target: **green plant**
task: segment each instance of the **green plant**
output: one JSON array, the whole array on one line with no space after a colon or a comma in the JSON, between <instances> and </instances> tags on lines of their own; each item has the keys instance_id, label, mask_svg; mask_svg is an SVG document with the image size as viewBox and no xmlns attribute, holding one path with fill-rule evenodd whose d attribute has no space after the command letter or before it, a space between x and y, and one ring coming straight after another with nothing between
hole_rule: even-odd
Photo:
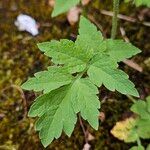
<instances>
[{"instance_id":1,"label":"green plant","mask_svg":"<svg viewBox=\"0 0 150 150\"><path fill-rule=\"evenodd\" d=\"M150 96L146 98L146 101L140 100L137 101L132 105L131 110L133 112L137 115L136 116L128 118L126 120L118 122L111 131L112 134L116 137L121 140L123 140L128 143L131 142L135 142L137 141L138 146L133 146L135 147L130 148L130 150L143 150L145 149L142 145L140 139L140 138L145 139L150 139ZM148 147L146 149L147 150L149 149L149 144Z\"/></svg>"},{"instance_id":2,"label":"green plant","mask_svg":"<svg viewBox=\"0 0 150 150\"><path fill-rule=\"evenodd\" d=\"M56 65L55 66L49 67L47 71L36 73L34 78L29 79L27 82L22 85L22 88L29 90L40 91L44 90L44 94L36 99L29 112L29 116L34 117L39 115L39 119L36 124L36 129L40 131L40 137L44 146L47 146L54 138L58 138L63 130L66 134L70 136L72 132L77 119L76 117L76 113L80 112L82 117L90 123L93 128L98 129L98 110L100 107L100 103L96 95L98 92L97 88L103 84L107 88L112 91L116 90L123 94L127 94L135 96L138 96L138 93L134 86L132 82L128 80L128 76L122 71L117 68L117 63L126 58L128 58L135 54L140 52L140 50L129 43L126 43L120 40L103 39L102 34L98 31L97 31L96 27L83 17L81 17L79 31L79 35L75 43L69 40L63 39L65 40L46 42L38 44L39 49L43 52L48 56L52 58L52 62ZM76 75L74 76L74 72Z\"/></svg>"},{"instance_id":3,"label":"green plant","mask_svg":"<svg viewBox=\"0 0 150 150\"><path fill-rule=\"evenodd\" d=\"M105 87L111 91L115 91L116 90L122 94L131 95L138 97L139 95L132 82L128 79L128 75L124 72L118 68L118 62L131 57L136 54L140 52L140 50L131 44L125 42L121 40L114 40L115 36L113 36L113 39L104 39L101 32L96 30L98 29L84 17L81 15L79 26L79 34L75 42L65 39L59 41L53 40L50 42L44 42L38 44L39 49L46 55L51 58L54 65L49 67L46 71L39 72L22 85L22 88L26 90L43 91L43 95L39 96L35 101L31 107L28 115L31 117L39 117L36 123L36 130L40 132L39 135L43 145L46 147L51 143L54 138L59 138L63 130L69 137L73 131L75 125L77 121L77 115L79 112L83 119L87 120L92 127L97 130L99 125L98 117L99 113L98 109L100 109L100 102L97 96L98 92L98 88L103 84ZM54 15L67 10L70 6L69 3L67 7L59 12L55 11L56 6L54 10ZM117 26L117 19L114 19L113 27L114 26ZM117 28L115 27L115 30L111 33L115 34Z\"/></svg>"},{"instance_id":4,"label":"green plant","mask_svg":"<svg viewBox=\"0 0 150 150\"><path fill-rule=\"evenodd\" d=\"M117 33L117 29L118 21L117 23L118 18L117 17L119 10L119 0L114 0L113 3L113 14L114 12L112 23L111 37L113 39L115 39Z\"/></svg>"},{"instance_id":5,"label":"green plant","mask_svg":"<svg viewBox=\"0 0 150 150\"><path fill-rule=\"evenodd\" d=\"M69 10L70 8L76 5L81 1L79 0L55 0L55 4L54 9L52 15L54 17Z\"/></svg>"},{"instance_id":6,"label":"green plant","mask_svg":"<svg viewBox=\"0 0 150 150\"><path fill-rule=\"evenodd\" d=\"M145 6L150 7L150 1L148 0L133 0L133 2L134 2L136 6L147 5ZM127 2L128 2L132 0L124 0Z\"/></svg>"},{"instance_id":7,"label":"green plant","mask_svg":"<svg viewBox=\"0 0 150 150\"><path fill-rule=\"evenodd\" d=\"M54 17L55 17L61 14L62 13L63 13L67 12L70 8L75 6L75 5L79 4L81 0L55 0L55 4L54 9L52 15ZM125 0L125 2L129 2L132 1L134 2L136 6L147 5L145 6L150 7L150 0ZM118 12L117 8L116 10L115 7L116 9L119 5L117 4L119 4L119 0L114 1L116 0L112 1L114 2L114 9L113 11L115 12L115 17ZM114 23L116 23L115 21ZM113 37L113 34L112 35Z\"/></svg>"}]
</instances>

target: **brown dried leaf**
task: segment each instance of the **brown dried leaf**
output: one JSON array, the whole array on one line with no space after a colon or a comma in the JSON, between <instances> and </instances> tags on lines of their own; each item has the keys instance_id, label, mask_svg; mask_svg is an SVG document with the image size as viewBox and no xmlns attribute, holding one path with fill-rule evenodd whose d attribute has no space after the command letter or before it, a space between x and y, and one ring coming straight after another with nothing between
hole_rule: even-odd
<instances>
[{"instance_id":1,"label":"brown dried leaf","mask_svg":"<svg viewBox=\"0 0 150 150\"><path fill-rule=\"evenodd\" d=\"M89 133L87 138L89 142L90 141L91 141L95 139L95 137L91 134Z\"/></svg>"},{"instance_id":2,"label":"brown dried leaf","mask_svg":"<svg viewBox=\"0 0 150 150\"><path fill-rule=\"evenodd\" d=\"M48 0L48 5L53 8L55 4L55 0Z\"/></svg>"},{"instance_id":3,"label":"brown dried leaf","mask_svg":"<svg viewBox=\"0 0 150 150\"><path fill-rule=\"evenodd\" d=\"M82 0L81 2L83 6L87 5L90 1L91 0Z\"/></svg>"},{"instance_id":4,"label":"brown dried leaf","mask_svg":"<svg viewBox=\"0 0 150 150\"><path fill-rule=\"evenodd\" d=\"M67 16L68 22L72 25L74 25L77 21L78 23L79 17L80 12L81 14L81 9L80 8L75 6L76 7L71 8L68 13Z\"/></svg>"},{"instance_id":5,"label":"brown dried leaf","mask_svg":"<svg viewBox=\"0 0 150 150\"><path fill-rule=\"evenodd\" d=\"M83 148L83 150L90 150L91 145L88 143L86 143Z\"/></svg>"},{"instance_id":6,"label":"brown dried leaf","mask_svg":"<svg viewBox=\"0 0 150 150\"><path fill-rule=\"evenodd\" d=\"M105 113L104 112L100 112L99 117L99 119L102 121L100 122L104 122L105 118Z\"/></svg>"}]
</instances>

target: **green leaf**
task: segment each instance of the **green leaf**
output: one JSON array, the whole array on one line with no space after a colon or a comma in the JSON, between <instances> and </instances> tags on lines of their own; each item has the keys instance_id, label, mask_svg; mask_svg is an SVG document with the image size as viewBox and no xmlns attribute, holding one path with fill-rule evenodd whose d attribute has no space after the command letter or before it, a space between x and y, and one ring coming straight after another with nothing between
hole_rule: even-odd
<instances>
[{"instance_id":1,"label":"green leaf","mask_svg":"<svg viewBox=\"0 0 150 150\"><path fill-rule=\"evenodd\" d=\"M140 138L146 139L150 138L150 112L148 110L149 106L148 105L149 101L149 97L148 96L146 101L140 100L137 101L132 105L131 110L132 111L140 116L139 117L139 118L137 122L137 133Z\"/></svg>"},{"instance_id":2,"label":"green leaf","mask_svg":"<svg viewBox=\"0 0 150 150\"><path fill-rule=\"evenodd\" d=\"M150 150L150 145L149 143L146 149L146 150Z\"/></svg>"},{"instance_id":3,"label":"green leaf","mask_svg":"<svg viewBox=\"0 0 150 150\"><path fill-rule=\"evenodd\" d=\"M135 0L133 1L137 7L141 5L147 5L145 6L150 7L150 1L148 0ZM132 1L130 0L124 0L127 2Z\"/></svg>"},{"instance_id":4,"label":"green leaf","mask_svg":"<svg viewBox=\"0 0 150 150\"><path fill-rule=\"evenodd\" d=\"M95 62L93 61L87 72L91 81L98 86L101 86L102 84L108 89L112 91L114 91L116 90L121 93L124 94L132 95L138 97L139 95L136 89L135 88L133 83L129 80L128 79L128 75L122 71L118 69L116 69L116 65L114 61L108 56L101 55Z\"/></svg>"},{"instance_id":5,"label":"green leaf","mask_svg":"<svg viewBox=\"0 0 150 150\"><path fill-rule=\"evenodd\" d=\"M54 9L52 13L52 17L54 17L62 13L64 13L68 11L68 10L76 5L81 1L79 0L55 0L55 4Z\"/></svg>"},{"instance_id":6,"label":"green leaf","mask_svg":"<svg viewBox=\"0 0 150 150\"><path fill-rule=\"evenodd\" d=\"M37 122L36 125L36 130L40 131L39 135L43 145L46 147L47 146L51 143L54 138L56 138L56 139L61 135L62 131L62 130L69 136L70 136L74 128L74 126L77 120L76 115L73 109L71 102L71 94L69 90L67 89L70 89L70 85L68 85L62 87L47 94L45 94L37 98L35 102L31 107L29 112L29 116L33 117L38 116L40 117Z\"/></svg>"},{"instance_id":7,"label":"green leaf","mask_svg":"<svg viewBox=\"0 0 150 150\"><path fill-rule=\"evenodd\" d=\"M23 89L28 90L40 91L44 91L44 93L47 93L64 85L68 84L72 81L73 77L69 74L67 72L63 67L49 67L47 71L43 71L39 72L34 75L36 77L28 78L30 79L26 81L22 86Z\"/></svg>"},{"instance_id":8,"label":"green leaf","mask_svg":"<svg viewBox=\"0 0 150 150\"><path fill-rule=\"evenodd\" d=\"M105 44L107 48L106 49L106 53L107 53L114 59L119 62L125 60L127 58L129 58L135 55L136 54L141 52L138 48L134 46L130 43L125 42L121 40L114 40L108 39L110 40L105 40L103 44L104 46Z\"/></svg>"},{"instance_id":9,"label":"green leaf","mask_svg":"<svg viewBox=\"0 0 150 150\"><path fill-rule=\"evenodd\" d=\"M74 124L76 123L76 113L80 112L82 117L90 123L93 128L98 129L98 116L99 112L98 110L100 107L100 103L97 96L98 92L97 87L91 83L89 79L78 79L72 84L61 87L58 89L52 91L37 98L34 103L31 107L29 113L29 117L34 117L38 116L39 118L36 124L36 130L40 131L40 137L42 142L45 147L49 144L51 143L54 138L58 138L61 134L62 130L69 136L70 136L74 128Z\"/></svg>"},{"instance_id":10,"label":"green leaf","mask_svg":"<svg viewBox=\"0 0 150 150\"><path fill-rule=\"evenodd\" d=\"M39 49L47 55L47 56L52 57L52 61L56 64L64 64L68 69L68 71L72 73L79 72L83 71L85 68L87 63L91 58L93 56L91 51L84 50L80 45L75 45L75 43L74 42L69 40L63 39L64 40L56 41L54 40L50 42L46 42L40 43L38 45Z\"/></svg>"},{"instance_id":11,"label":"green leaf","mask_svg":"<svg viewBox=\"0 0 150 150\"><path fill-rule=\"evenodd\" d=\"M116 124L111 131L111 132L113 135L114 136L119 139L124 141L125 142L135 142L138 138L137 132L136 129L137 119L136 119L132 117L131 117L129 118L128 118L125 120L117 122Z\"/></svg>"},{"instance_id":12,"label":"green leaf","mask_svg":"<svg viewBox=\"0 0 150 150\"><path fill-rule=\"evenodd\" d=\"M80 22L80 26L79 35L76 42L64 39L59 41L52 40L51 42L45 42L38 44L39 49L52 59L52 61L55 65L55 67L50 67L47 71L39 72L22 86L25 89L39 91L43 90L45 94L37 98L31 107L29 112L29 116L34 117L38 116L39 118L36 124L36 128L39 132L40 139L45 147L52 142L53 139L59 137L63 130L69 137L74 129L74 126L77 120L76 114L80 113L83 119L87 120L93 128L98 129L98 117L99 113L98 110L100 107L100 103L97 96L98 90L96 86L101 86L103 83L106 88L112 91L116 90L124 94L130 94L128 95L138 96L138 93L134 86L132 82L128 80L128 76L122 71L116 68L118 67L117 61L126 58L130 57L139 51L135 48L133 51L133 46L129 46L129 44L123 43L118 46L127 47L123 50L130 48L130 53L128 50L122 54L118 51L115 58L115 52L112 51L116 49L115 48L114 44L111 40L104 40L101 33L97 31L96 27L83 17L81 17ZM131 138L137 138L136 130L132 130L131 134L129 134ZM113 43L113 48L110 43Z\"/></svg>"},{"instance_id":13,"label":"green leaf","mask_svg":"<svg viewBox=\"0 0 150 150\"><path fill-rule=\"evenodd\" d=\"M131 110L132 111L137 114L143 119L149 119L150 121L150 114L147 109L147 103L146 102L142 100L138 100L137 102L132 105Z\"/></svg>"},{"instance_id":14,"label":"green leaf","mask_svg":"<svg viewBox=\"0 0 150 150\"><path fill-rule=\"evenodd\" d=\"M147 110L150 114L150 97L149 95L146 99L147 105Z\"/></svg>"},{"instance_id":15,"label":"green leaf","mask_svg":"<svg viewBox=\"0 0 150 150\"><path fill-rule=\"evenodd\" d=\"M76 80L72 88L72 92L75 93L76 100L74 100L74 102L75 104L73 105L76 113L79 112L80 112L82 117L89 122L89 123L93 128L97 130L98 128L99 123L98 122L98 117L99 113L98 109L100 108L100 103L96 94L98 94L98 90L96 86L94 84L93 85L89 79L85 79L86 78L82 79L78 79L77 82Z\"/></svg>"},{"instance_id":16,"label":"green leaf","mask_svg":"<svg viewBox=\"0 0 150 150\"><path fill-rule=\"evenodd\" d=\"M121 140L123 140L128 143L129 142L134 142L138 140L138 138L141 138L146 139L150 138L150 120L147 120L143 119L136 117L138 118L133 118L131 117L119 122L118 121L111 131L112 134L116 137Z\"/></svg>"},{"instance_id":17,"label":"green leaf","mask_svg":"<svg viewBox=\"0 0 150 150\"><path fill-rule=\"evenodd\" d=\"M99 52L103 52L106 48L106 46L105 45L101 45L102 41L103 41L103 37L101 32L97 30L96 26L90 22L90 21L85 18L86 17L81 16L79 26L79 36L78 34L77 39L75 43L78 45L79 45L87 50L91 50L95 52L95 53Z\"/></svg>"},{"instance_id":18,"label":"green leaf","mask_svg":"<svg viewBox=\"0 0 150 150\"><path fill-rule=\"evenodd\" d=\"M129 149L130 150L145 150L145 149L142 145L140 146L134 146Z\"/></svg>"},{"instance_id":19,"label":"green leaf","mask_svg":"<svg viewBox=\"0 0 150 150\"><path fill-rule=\"evenodd\" d=\"M140 119L137 123L137 132L139 136L140 137L144 139L149 139L150 137L150 117L149 115L149 120L147 119L148 120L144 119Z\"/></svg>"}]
</instances>

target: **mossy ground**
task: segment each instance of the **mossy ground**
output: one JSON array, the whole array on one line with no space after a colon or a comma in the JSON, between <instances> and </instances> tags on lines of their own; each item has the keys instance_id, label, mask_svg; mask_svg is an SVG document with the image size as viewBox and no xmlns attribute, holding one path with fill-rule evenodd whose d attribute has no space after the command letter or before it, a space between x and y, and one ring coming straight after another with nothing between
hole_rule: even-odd
<instances>
[{"instance_id":1,"label":"mossy ground","mask_svg":"<svg viewBox=\"0 0 150 150\"><path fill-rule=\"evenodd\" d=\"M33 101L36 95L32 92L25 92L26 104L22 99L22 94L19 87L28 77L33 75L36 71L44 70L47 66L51 64L50 60L39 51L36 45L36 43L53 39L67 38L72 39L72 34L77 34L77 25L71 27L67 21L65 15L55 18L51 18L51 13L52 9L49 7L47 2L43 0L32 0L28 1L24 0L16 1L18 0L1 0L0 3L0 149L5 150L40 150L44 149L39 140L38 135L33 129L34 119L24 118L24 113L26 113L25 106L29 109L29 107ZM118 140L111 135L110 131L114 124L120 119L121 119L123 114L128 114L132 102L127 97L120 94L107 91L105 88L101 88L99 96L101 99L107 96L107 100L102 106L101 110L105 113L106 117L105 121L100 126L98 131L95 131L91 128L85 122L85 126L89 129L90 133L96 138L90 142L92 149L99 150L127 150L132 144L126 144ZM120 26L124 27L128 37L132 43L142 49L142 53L133 58L135 61L144 68L144 72L140 73L121 63L120 67L130 75L130 79L134 82L142 98L144 98L148 95L150 95L150 85L149 87L150 80L149 76L150 70L150 45L149 41L150 37L150 28L137 23L133 23L120 20ZM92 15L96 22L101 25L106 36L109 37L111 28L111 17L100 14L100 9L111 10L112 8L112 3L108 0L93 0L83 11L88 15ZM82 149L84 144L84 135L78 122L71 138L69 138L63 134L59 139L54 141L47 149L56 150L75 150ZM14 25L14 22L18 14L23 13L30 15L36 19L40 25L40 34L34 38L25 32L19 32ZM122 2L120 8L121 13L137 18L138 15L145 7L135 8L135 7ZM144 14L144 20L148 21L150 16ZM118 31L118 37L122 38L120 33Z\"/></svg>"}]
</instances>

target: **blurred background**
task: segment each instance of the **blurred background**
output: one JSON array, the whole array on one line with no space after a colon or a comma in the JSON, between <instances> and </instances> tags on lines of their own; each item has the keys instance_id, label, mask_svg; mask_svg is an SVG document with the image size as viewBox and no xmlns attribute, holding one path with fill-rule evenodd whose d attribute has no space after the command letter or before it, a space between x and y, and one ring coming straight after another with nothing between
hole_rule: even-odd
<instances>
[{"instance_id":1,"label":"blurred background","mask_svg":"<svg viewBox=\"0 0 150 150\"><path fill-rule=\"evenodd\" d=\"M35 119L27 118L27 111L38 93L35 93L31 91L22 91L20 85L36 72L46 69L51 63L50 59L42 54L38 49L36 44L39 42L47 41L64 38L75 40L76 36L78 33L78 20L79 14L84 14L102 31L104 36L108 38L110 37L112 13L112 0L93 0L85 1L77 7L72 9L67 13L51 19L51 15L54 4L54 0L0 0L0 150L40 150L44 149L40 142L38 135L34 129L34 125ZM142 52L133 58L131 62L126 63L120 63L120 68L129 74L130 78L135 84L139 92L142 99L143 99L150 94L150 14L150 9L143 6L137 7L131 3L126 3L123 1L120 2L120 16L117 37L129 41L142 50ZM114 94L103 87L100 90L99 97L103 102L100 115L100 126L98 131L93 130L86 122L83 122L85 128L89 134L88 138L91 149L98 150L127 150L133 145L132 143L128 144L120 141L111 135L110 131L117 121L125 118L130 115L129 109L132 103L127 97L116 92ZM57 140L56 140L46 149L51 150L78 150L83 149L85 142L85 137L79 120L70 139L64 134ZM24 23L24 27L21 29L21 22L17 17L21 14L29 15L32 18L31 24ZM30 29L32 29L39 32L35 35ZM144 140L142 143L147 144L149 140ZM32 19L35 19L36 23L35 23Z\"/></svg>"}]
</instances>

